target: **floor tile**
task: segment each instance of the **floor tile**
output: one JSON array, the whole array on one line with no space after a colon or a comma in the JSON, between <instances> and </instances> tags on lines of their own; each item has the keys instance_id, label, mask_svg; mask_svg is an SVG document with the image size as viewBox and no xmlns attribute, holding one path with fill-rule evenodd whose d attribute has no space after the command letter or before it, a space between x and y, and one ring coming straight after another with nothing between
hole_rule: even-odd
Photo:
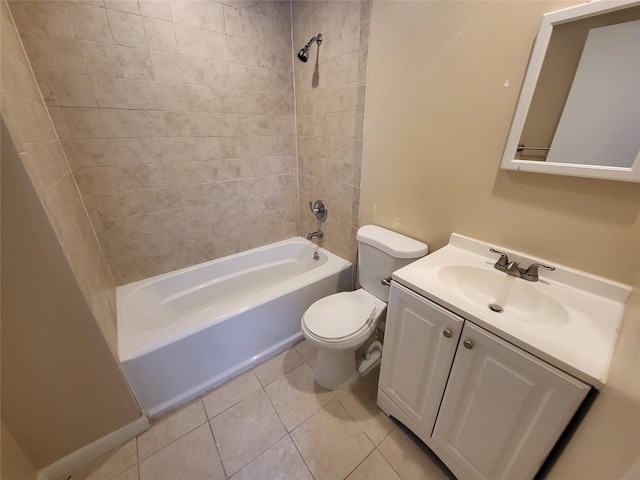
<instances>
[{"instance_id":1,"label":"floor tile","mask_svg":"<svg viewBox=\"0 0 640 480\"><path fill-rule=\"evenodd\" d=\"M136 464L123 472L112 478L111 480L139 480L138 471L138 465Z\"/></svg>"},{"instance_id":2,"label":"floor tile","mask_svg":"<svg viewBox=\"0 0 640 480\"><path fill-rule=\"evenodd\" d=\"M313 359L317 356L317 348L310 343L306 340L303 341L295 345L295 348L307 362Z\"/></svg>"},{"instance_id":3,"label":"floor tile","mask_svg":"<svg viewBox=\"0 0 640 480\"><path fill-rule=\"evenodd\" d=\"M134 438L115 449L100 457L71 476L71 480L109 480L133 466L137 464L137 452L136 439Z\"/></svg>"},{"instance_id":4,"label":"floor tile","mask_svg":"<svg viewBox=\"0 0 640 480\"><path fill-rule=\"evenodd\" d=\"M218 456L209 424L206 423L195 430L177 440L144 460L140 464L140 480L188 479L193 480L207 479L218 480L224 480L225 476Z\"/></svg>"},{"instance_id":5,"label":"floor tile","mask_svg":"<svg viewBox=\"0 0 640 480\"><path fill-rule=\"evenodd\" d=\"M264 392L261 390L215 417L210 422L225 470L229 476L233 474L247 463L267 449L286 434L286 430Z\"/></svg>"},{"instance_id":6,"label":"floor tile","mask_svg":"<svg viewBox=\"0 0 640 480\"><path fill-rule=\"evenodd\" d=\"M258 379L263 386L267 385L304 362L304 359L295 348L291 348L276 355L265 362L257 366L253 369Z\"/></svg>"},{"instance_id":7,"label":"floor tile","mask_svg":"<svg viewBox=\"0 0 640 480\"><path fill-rule=\"evenodd\" d=\"M360 378L356 384L341 392L338 397L339 400L354 419L375 445L380 444L395 427L395 423L378 407L376 402L379 371L379 367L369 372L365 376Z\"/></svg>"},{"instance_id":8,"label":"floor tile","mask_svg":"<svg viewBox=\"0 0 640 480\"><path fill-rule=\"evenodd\" d=\"M409 479L401 479L380 453L375 449L345 480L411 480Z\"/></svg>"},{"instance_id":9,"label":"floor tile","mask_svg":"<svg viewBox=\"0 0 640 480\"><path fill-rule=\"evenodd\" d=\"M253 371L250 370L229 381L202 397L208 418L212 418L233 405L246 398L260 389L261 385L258 380Z\"/></svg>"},{"instance_id":10,"label":"floor tile","mask_svg":"<svg viewBox=\"0 0 640 480\"><path fill-rule=\"evenodd\" d=\"M202 401L199 397L198 399L161 418L149 430L138 437L138 448L139 458L143 459L156 452L167 445L207 422L207 418Z\"/></svg>"},{"instance_id":11,"label":"floor tile","mask_svg":"<svg viewBox=\"0 0 640 480\"><path fill-rule=\"evenodd\" d=\"M331 392L321 387L314 382L314 372L307 363L303 363L290 372L269 384L264 389L288 431L292 430L318 410L334 398Z\"/></svg>"},{"instance_id":12,"label":"floor tile","mask_svg":"<svg viewBox=\"0 0 640 480\"><path fill-rule=\"evenodd\" d=\"M449 478L436 464L437 460L433 459L423 451L423 449L416 444L412 438L400 428L396 428L378 447L379 451L403 480L417 479L432 480L444 480Z\"/></svg>"},{"instance_id":13,"label":"floor tile","mask_svg":"<svg viewBox=\"0 0 640 480\"><path fill-rule=\"evenodd\" d=\"M319 480L332 480L345 478L375 447L340 403L334 399L328 404L303 423L290 434L315 478Z\"/></svg>"},{"instance_id":14,"label":"floor tile","mask_svg":"<svg viewBox=\"0 0 640 480\"><path fill-rule=\"evenodd\" d=\"M295 446L288 435L287 435L231 477L231 480L256 480L260 479L295 480L313 480L312 476Z\"/></svg>"}]
</instances>

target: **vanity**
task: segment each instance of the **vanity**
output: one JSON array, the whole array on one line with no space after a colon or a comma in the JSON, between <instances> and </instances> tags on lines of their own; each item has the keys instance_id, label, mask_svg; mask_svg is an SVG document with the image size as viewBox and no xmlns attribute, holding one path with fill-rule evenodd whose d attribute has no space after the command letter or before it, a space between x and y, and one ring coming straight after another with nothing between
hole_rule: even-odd
<instances>
[{"instance_id":1,"label":"vanity","mask_svg":"<svg viewBox=\"0 0 640 480\"><path fill-rule=\"evenodd\" d=\"M397 419L417 435L459 479L530 479L534 477L585 400L604 386L626 300L631 290L628 286L559 265L547 269L549 262L493 245L453 233L447 246L395 272L392 277L378 392L378 404L386 414ZM541 263L540 272L526 266Z\"/></svg>"}]
</instances>

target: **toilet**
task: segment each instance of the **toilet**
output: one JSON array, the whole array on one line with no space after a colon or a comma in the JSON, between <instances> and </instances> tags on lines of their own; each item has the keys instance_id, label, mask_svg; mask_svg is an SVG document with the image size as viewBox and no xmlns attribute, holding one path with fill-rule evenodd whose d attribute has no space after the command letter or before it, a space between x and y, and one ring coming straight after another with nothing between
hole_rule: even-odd
<instances>
[{"instance_id":1,"label":"toilet","mask_svg":"<svg viewBox=\"0 0 640 480\"><path fill-rule=\"evenodd\" d=\"M301 322L302 332L307 341L318 349L314 375L316 383L326 389L334 390L347 386L377 363L381 356L382 350L380 342L375 340L375 332L379 322L385 318L389 292L388 279L394 271L426 255L428 248L426 244L397 233L375 225L367 225L358 229L356 237L358 244L358 265L360 289L350 292L341 292L322 298L311 305L304 313Z\"/></svg>"}]
</instances>

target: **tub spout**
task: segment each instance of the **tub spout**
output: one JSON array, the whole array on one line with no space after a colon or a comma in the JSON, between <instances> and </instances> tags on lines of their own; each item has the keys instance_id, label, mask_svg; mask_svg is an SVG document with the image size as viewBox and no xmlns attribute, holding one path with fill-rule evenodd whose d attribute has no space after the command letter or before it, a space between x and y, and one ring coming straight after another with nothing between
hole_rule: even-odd
<instances>
[{"instance_id":1,"label":"tub spout","mask_svg":"<svg viewBox=\"0 0 640 480\"><path fill-rule=\"evenodd\" d=\"M323 238L323 233L321 230L317 230L317 231L309 233L306 238L309 240L313 239L314 238Z\"/></svg>"}]
</instances>

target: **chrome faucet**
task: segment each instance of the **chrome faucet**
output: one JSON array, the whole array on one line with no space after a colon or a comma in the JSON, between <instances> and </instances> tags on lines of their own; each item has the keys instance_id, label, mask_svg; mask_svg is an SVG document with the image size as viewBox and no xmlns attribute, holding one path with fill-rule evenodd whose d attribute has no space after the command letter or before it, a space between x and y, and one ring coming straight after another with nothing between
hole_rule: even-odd
<instances>
[{"instance_id":1,"label":"chrome faucet","mask_svg":"<svg viewBox=\"0 0 640 480\"><path fill-rule=\"evenodd\" d=\"M522 267L516 262L508 260L507 254L493 248L489 248L491 252L500 255L500 257L493 267L500 271L501 271L513 276L534 282L539 280L538 271L539 268L543 268L552 271L556 269L554 267L539 263L533 263L526 269Z\"/></svg>"},{"instance_id":2,"label":"chrome faucet","mask_svg":"<svg viewBox=\"0 0 640 480\"><path fill-rule=\"evenodd\" d=\"M323 233L321 230L317 230L317 231L309 233L308 234L306 238L308 239L306 240L310 240L314 238L323 238Z\"/></svg>"}]
</instances>

